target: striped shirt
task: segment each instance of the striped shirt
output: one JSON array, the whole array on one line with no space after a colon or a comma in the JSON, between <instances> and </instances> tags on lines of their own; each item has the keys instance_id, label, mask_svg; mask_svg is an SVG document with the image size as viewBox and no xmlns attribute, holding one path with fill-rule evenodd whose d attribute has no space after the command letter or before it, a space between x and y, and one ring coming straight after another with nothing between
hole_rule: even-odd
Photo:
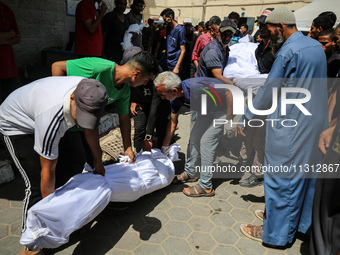
<instances>
[{"instance_id":1,"label":"striped shirt","mask_svg":"<svg viewBox=\"0 0 340 255\"><path fill-rule=\"evenodd\" d=\"M58 158L58 146L61 138L69 128L75 125L75 121L72 117L70 110L70 97L77 85L84 77L66 76L68 77L50 77L38 80L31 83L16 90L11 94L7 98L0 107L0 132L4 135L8 136L17 135L34 134L34 148L37 153L44 158L52 160Z\"/></svg>"}]
</instances>

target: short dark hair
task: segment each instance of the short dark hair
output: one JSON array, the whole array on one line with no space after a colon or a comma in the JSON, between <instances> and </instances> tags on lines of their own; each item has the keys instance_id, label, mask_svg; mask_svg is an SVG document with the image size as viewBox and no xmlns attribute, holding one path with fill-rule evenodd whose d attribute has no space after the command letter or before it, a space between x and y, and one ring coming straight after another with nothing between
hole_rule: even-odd
<instances>
[{"instance_id":1,"label":"short dark hair","mask_svg":"<svg viewBox=\"0 0 340 255\"><path fill-rule=\"evenodd\" d=\"M332 28L333 24L331 23L333 23L331 19L326 15L322 15L324 16L319 16L313 20L314 26L314 27L318 28L320 27L324 30L326 30L330 28Z\"/></svg>"},{"instance_id":2,"label":"short dark hair","mask_svg":"<svg viewBox=\"0 0 340 255\"><path fill-rule=\"evenodd\" d=\"M210 24L210 22L208 20L205 24L205 29L207 29L208 31Z\"/></svg>"},{"instance_id":3,"label":"short dark hair","mask_svg":"<svg viewBox=\"0 0 340 255\"><path fill-rule=\"evenodd\" d=\"M202 21L198 23L198 26L201 26L203 29L205 26L205 25L204 21Z\"/></svg>"},{"instance_id":4,"label":"short dark hair","mask_svg":"<svg viewBox=\"0 0 340 255\"><path fill-rule=\"evenodd\" d=\"M244 23L239 26L241 27L243 26L248 30L249 27L248 26L246 23Z\"/></svg>"},{"instance_id":5,"label":"short dark hair","mask_svg":"<svg viewBox=\"0 0 340 255\"><path fill-rule=\"evenodd\" d=\"M332 36L334 33L334 29L332 28L325 30L321 32L319 36Z\"/></svg>"},{"instance_id":6,"label":"short dark hair","mask_svg":"<svg viewBox=\"0 0 340 255\"><path fill-rule=\"evenodd\" d=\"M236 12L231 12L228 16L229 19L233 19L238 20L240 19L240 15Z\"/></svg>"},{"instance_id":7,"label":"short dark hair","mask_svg":"<svg viewBox=\"0 0 340 255\"><path fill-rule=\"evenodd\" d=\"M154 56L149 52L145 51L141 51L133 56L128 62L130 65L137 69L141 71L142 75L148 75L152 73L156 75L157 74L159 73L159 69L158 62Z\"/></svg>"},{"instance_id":8,"label":"short dark hair","mask_svg":"<svg viewBox=\"0 0 340 255\"><path fill-rule=\"evenodd\" d=\"M319 16L326 16L330 18L332 22L331 27L333 27L335 25L337 18L336 14L334 12L330 11L326 11L321 13L320 12Z\"/></svg>"},{"instance_id":9,"label":"short dark hair","mask_svg":"<svg viewBox=\"0 0 340 255\"><path fill-rule=\"evenodd\" d=\"M149 26L151 26L154 22L154 20L150 18L149 17L148 22Z\"/></svg>"},{"instance_id":10,"label":"short dark hair","mask_svg":"<svg viewBox=\"0 0 340 255\"><path fill-rule=\"evenodd\" d=\"M167 17L172 16L173 19L174 17L174 12L171 8L167 8L163 10L160 15L160 16L164 17L163 16Z\"/></svg>"},{"instance_id":11,"label":"short dark hair","mask_svg":"<svg viewBox=\"0 0 340 255\"><path fill-rule=\"evenodd\" d=\"M144 0L134 0L132 4L132 5L141 4L145 5L145 4Z\"/></svg>"},{"instance_id":12,"label":"short dark hair","mask_svg":"<svg viewBox=\"0 0 340 255\"><path fill-rule=\"evenodd\" d=\"M209 21L209 25L220 25L221 21L221 20L219 16L212 16Z\"/></svg>"}]
</instances>

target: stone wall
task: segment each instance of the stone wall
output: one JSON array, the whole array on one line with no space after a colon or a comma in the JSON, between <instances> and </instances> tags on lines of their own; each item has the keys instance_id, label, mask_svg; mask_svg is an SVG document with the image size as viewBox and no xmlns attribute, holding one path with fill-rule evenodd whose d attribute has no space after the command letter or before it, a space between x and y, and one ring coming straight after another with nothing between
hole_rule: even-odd
<instances>
[{"instance_id":1,"label":"stone wall","mask_svg":"<svg viewBox=\"0 0 340 255\"><path fill-rule=\"evenodd\" d=\"M11 8L16 18L21 35L21 42L13 47L17 65L21 67L27 64L38 63L41 61L41 53L43 49L53 47L62 48L64 44L64 23L66 12L66 1L44 0L45 1L28 0L2 0L2 2Z\"/></svg>"},{"instance_id":2,"label":"stone wall","mask_svg":"<svg viewBox=\"0 0 340 255\"><path fill-rule=\"evenodd\" d=\"M28 64L32 65L38 63L42 63L42 50L49 48L55 48L64 50L67 42L68 42L68 32L74 31L74 16L66 16L66 0L43 0L39 1L35 0L2 0L2 2L11 8L16 18L21 35L21 42L18 44L13 46L16 62L22 77L23 67ZM110 11L114 8L113 0L106 0Z\"/></svg>"}]
</instances>

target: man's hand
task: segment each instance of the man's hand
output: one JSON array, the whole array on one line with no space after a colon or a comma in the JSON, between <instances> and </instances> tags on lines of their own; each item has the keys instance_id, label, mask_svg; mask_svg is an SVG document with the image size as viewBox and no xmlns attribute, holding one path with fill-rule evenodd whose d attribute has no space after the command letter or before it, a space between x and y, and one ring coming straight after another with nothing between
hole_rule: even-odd
<instances>
[{"instance_id":1,"label":"man's hand","mask_svg":"<svg viewBox=\"0 0 340 255\"><path fill-rule=\"evenodd\" d=\"M323 131L320 135L318 146L319 150L324 154L326 154L327 150L329 147L335 127L336 126L333 126Z\"/></svg>"},{"instance_id":2,"label":"man's hand","mask_svg":"<svg viewBox=\"0 0 340 255\"><path fill-rule=\"evenodd\" d=\"M137 115L137 110L136 112L137 105L142 111L142 108L140 104L139 103L131 102L130 110L133 116L134 114L134 116Z\"/></svg>"},{"instance_id":3,"label":"man's hand","mask_svg":"<svg viewBox=\"0 0 340 255\"><path fill-rule=\"evenodd\" d=\"M133 32L129 32L132 34L131 42L132 42L137 38L138 34L138 33Z\"/></svg>"},{"instance_id":4,"label":"man's hand","mask_svg":"<svg viewBox=\"0 0 340 255\"><path fill-rule=\"evenodd\" d=\"M95 170L93 173L95 174L99 174L103 176L105 176L105 169L103 165L102 161L98 162L94 162L94 166Z\"/></svg>"},{"instance_id":5,"label":"man's hand","mask_svg":"<svg viewBox=\"0 0 340 255\"><path fill-rule=\"evenodd\" d=\"M225 125L224 123L224 129L223 134L228 136L228 138L234 137L233 136L235 132L236 135L236 131L235 129L230 123L226 123Z\"/></svg>"},{"instance_id":6,"label":"man's hand","mask_svg":"<svg viewBox=\"0 0 340 255\"><path fill-rule=\"evenodd\" d=\"M107 4L103 1L102 0L101 5L100 9L101 9L100 15L104 16L105 14L108 9Z\"/></svg>"},{"instance_id":7,"label":"man's hand","mask_svg":"<svg viewBox=\"0 0 340 255\"><path fill-rule=\"evenodd\" d=\"M153 145L152 141L149 141L145 139L143 142L142 149L143 147L143 151L151 151Z\"/></svg>"},{"instance_id":8,"label":"man's hand","mask_svg":"<svg viewBox=\"0 0 340 255\"><path fill-rule=\"evenodd\" d=\"M179 68L177 66L173 69L173 73L177 75L179 75Z\"/></svg>"},{"instance_id":9,"label":"man's hand","mask_svg":"<svg viewBox=\"0 0 340 255\"><path fill-rule=\"evenodd\" d=\"M244 128L239 125L237 125L235 132L235 137L239 135L237 134L241 134L242 136L246 136L245 132L243 132L244 130Z\"/></svg>"},{"instance_id":10,"label":"man's hand","mask_svg":"<svg viewBox=\"0 0 340 255\"><path fill-rule=\"evenodd\" d=\"M131 163L135 162L136 158L135 154L132 149L131 147L130 148L129 146L125 152L125 156L129 156L130 160L129 163Z\"/></svg>"}]
</instances>

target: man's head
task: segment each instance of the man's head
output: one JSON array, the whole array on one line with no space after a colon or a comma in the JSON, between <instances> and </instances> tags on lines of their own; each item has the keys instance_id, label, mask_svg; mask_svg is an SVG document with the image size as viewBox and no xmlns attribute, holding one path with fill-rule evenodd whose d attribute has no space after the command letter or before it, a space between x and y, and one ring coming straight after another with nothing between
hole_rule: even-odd
<instances>
[{"instance_id":1,"label":"man's head","mask_svg":"<svg viewBox=\"0 0 340 255\"><path fill-rule=\"evenodd\" d=\"M134 0L132 5L131 6L131 10L136 14L141 14L139 13L143 12L144 8L145 8L145 4L144 0Z\"/></svg>"},{"instance_id":2,"label":"man's head","mask_svg":"<svg viewBox=\"0 0 340 255\"><path fill-rule=\"evenodd\" d=\"M125 12L127 5L127 0L115 0L114 3L115 3L115 7L116 11L120 14L123 14Z\"/></svg>"},{"instance_id":3,"label":"man's head","mask_svg":"<svg viewBox=\"0 0 340 255\"><path fill-rule=\"evenodd\" d=\"M332 28L335 25L337 18L336 14L334 12L330 11L326 11L321 13L320 12L319 16L326 16L330 18L331 22L331 24L330 24Z\"/></svg>"},{"instance_id":4,"label":"man's head","mask_svg":"<svg viewBox=\"0 0 340 255\"><path fill-rule=\"evenodd\" d=\"M192 32L192 22L190 18L188 18L184 20L183 24L187 34L191 32Z\"/></svg>"},{"instance_id":5,"label":"man's head","mask_svg":"<svg viewBox=\"0 0 340 255\"><path fill-rule=\"evenodd\" d=\"M218 36L220 32L219 33L219 28L221 21L221 19L217 16L212 16L209 21L209 25L210 31L211 36L215 39Z\"/></svg>"},{"instance_id":6,"label":"man's head","mask_svg":"<svg viewBox=\"0 0 340 255\"><path fill-rule=\"evenodd\" d=\"M171 8L167 8L163 10L160 15L164 19L164 23L167 25L173 24L172 23L174 19L174 12Z\"/></svg>"},{"instance_id":7,"label":"man's head","mask_svg":"<svg viewBox=\"0 0 340 255\"><path fill-rule=\"evenodd\" d=\"M254 22L258 22L259 24L259 28L260 36L262 39L266 39L269 40L270 38L270 33L268 31L266 24L266 20L268 16L274 9L275 8L266 8L261 14L261 16Z\"/></svg>"},{"instance_id":8,"label":"man's head","mask_svg":"<svg viewBox=\"0 0 340 255\"><path fill-rule=\"evenodd\" d=\"M240 15L236 12L232 12L228 15L228 19L232 20L233 21L237 24L238 24L240 17Z\"/></svg>"},{"instance_id":9,"label":"man's head","mask_svg":"<svg viewBox=\"0 0 340 255\"><path fill-rule=\"evenodd\" d=\"M331 28L333 23L331 19L331 18L326 15L322 15L324 16L319 16L313 20L313 22L311 26L310 33L311 38L318 40L318 38L321 32Z\"/></svg>"},{"instance_id":10,"label":"man's head","mask_svg":"<svg viewBox=\"0 0 340 255\"><path fill-rule=\"evenodd\" d=\"M170 71L166 71L161 73L154 79L154 84L158 93L162 99L166 99L167 100L172 101L177 98L181 94L182 88L181 83L181 79L177 75Z\"/></svg>"},{"instance_id":11,"label":"man's head","mask_svg":"<svg viewBox=\"0 0 340 255\"><path fill-rule=\"evenodd\" d=\"M149 18L148 21L148 25L153 28L154 26L155 28L155 23L153 19Z\"/></svg>"},{"instance_id":12,"label":"man's head","mask_svg":"<svg viewBox=\"0 0 340 255\"><path fill-rule=\"evenodd\" d=\"M153 55L149 52L145 51L141 51L131 57L127 64L132 73L132 75L130 84L133 88L134 87L142 85L146 85L148 81L158 74L159 70L158 62L157 61Z\"/></svg>"},{"instance_id":13,"label":"man's head","mask_svg":"<svg viewBox=\"0 0 340 255\"><path fill-rule=\"evenodd\" d=\"M206 22L205 23L205 29L204 27L205 32L211 31L210 30L210 22L208 21Z\"/></svg>"},{"instance_id":14,"label":"man's head","mask_svg":"<svg viewBox=\"0 0 340 255\"><path fill-rule=\"evenodd\" d=\"M331 29L328 29L320 33L319 37L319 41L321 44L324 50L327 57L327 58L331 56L333 47L335 44L335 42L333 40L333 35L334 31L331 27Z\"/></svg>"},{"instance_id":15,"label":"man's head","mask_svg":"<svg viewBox=\"0 0 340 255\"><path fill-rule=\"evenodd\" d=\"M100 118L103 112L108 99L108 97L105 86L98 81L93 79L82 79L77 86L70 99L71 108L71 112L72 116L78 125L84 128L89 129L96 129L98 126Z\"/></svg>"},{"instance_id":16,"label":"man's head","mask_svg":"<svg viewBox=\"0 0 340 255\"><path fill-rule=\"evenodd\" d=\"M273 44L272 50L274 55L275 55L277 51L281 48L285 41L289 38L292 33L297 31L296 26L296 20L294 15L293 12L286 7L278 7L269 14L266 20L267 29L270 34Z\"/></svg>"},{"instance_id":17,"label":"man's head","mask_svg":"<svg viewBox=\"0 0 340 255\"><path fill-rule=\"evenodd\" d=\"M248 32L248 25L244 23L244 25L243 23L240 27L240 30L245 36Z\"/></svg>"},{"instance_id":18,"label":"man's head","mask_svg":"<svg viewBox=\"0 0 340 255\"><path fill-rule=\"evenodd\" d=\"M202 20L200 23L199 21L198 28L198 33L199 33L203 32L205 25L205 24Z\"/></svg>"},{"instance_id":19,"label":"man's head","mask_svg":"<svg viewBox=\"0 0 340 255\"><path fill-rule=\"evenodd\" d=\"M226 19L222 21L219 28L220 33L219 37L222 44L224 45L228 45L237 29L237 27L236 23L229 19Z\"/></svg>"}]
</instances>

